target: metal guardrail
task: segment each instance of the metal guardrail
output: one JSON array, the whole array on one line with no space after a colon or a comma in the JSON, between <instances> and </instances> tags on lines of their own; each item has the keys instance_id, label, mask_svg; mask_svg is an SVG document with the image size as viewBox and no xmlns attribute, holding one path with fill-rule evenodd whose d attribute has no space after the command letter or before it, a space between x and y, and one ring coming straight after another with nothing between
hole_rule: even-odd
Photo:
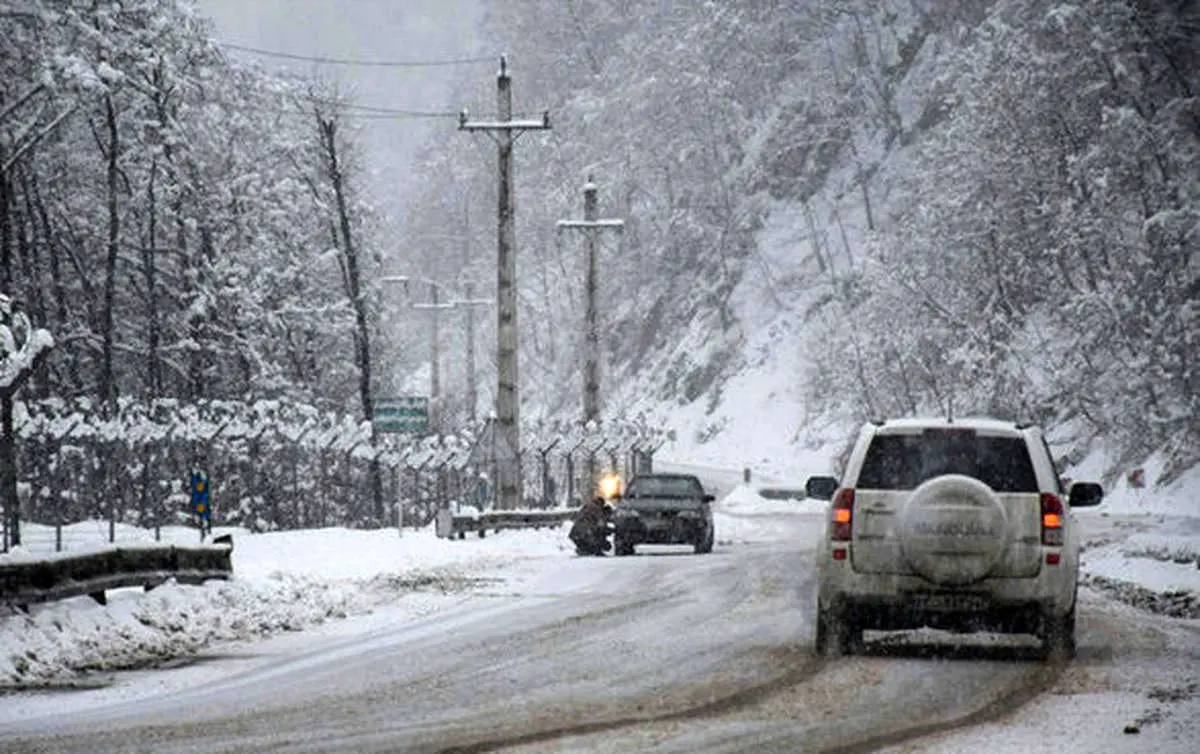
<instances>
[{"instance_id":1,"label":"metal guardrail","mask_svg":"<svg viewBox=\"0 0 1200 754\"><path fill-rule=\"evenodd\" d=\"M574 508L543 510L496 510L473 514L455 514L448 508L443 508L436 514L435 533L439 538L464 539L468 532L476 532L480 538L485 537L488 530L496 532L508 529L552 528L573 520L580 509Z\"/></svg>"},{"instance_id":2,"label":"metal guardrail","mask_svg":"<svg viewBox=\"0 0 1200 754\"><path fill-rule=\"evenodd\" d=\"M138 586L149 589L172 579L180 583L196 584L215 579L228 579L232 575L231 542L230 546L192 547L167 546L111 549L82 555L0 565L0 604L12 605L22 609L32 604L85 595L89 595L102 604L106 604L106 590Z\"/></svg>"},{"instance_id":3,"label":"metal guardrail","mask_svg":"<svg viewBox=\"0 0 1200 754\"><path fill-rule=\"evenodd\" d=\"M802 488L797 488L773 486L762 486L757 489L758 495L765 499L774 500L788 500L803 501L807 499L807 492Z\"/></svg>"}]
</instances>

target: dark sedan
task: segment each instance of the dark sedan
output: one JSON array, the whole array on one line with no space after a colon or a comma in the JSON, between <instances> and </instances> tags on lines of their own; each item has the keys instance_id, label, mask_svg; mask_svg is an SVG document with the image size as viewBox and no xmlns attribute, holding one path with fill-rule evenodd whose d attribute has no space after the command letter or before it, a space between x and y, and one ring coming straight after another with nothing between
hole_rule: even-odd
<instances>
[{"instance_id":1,"label":"dark sedan","mask_svg":"<svg viewBox=\"0 0 1200 754\"><path fill-rule=\"evenodd\" d=\"M636 544L690 544L698 555L711 552L714 542L714 528L711 507L714 496L705 492L699 480L695 476L676 474L645 474L634 477L617 503L614 515L614 551L616 555L631 555Z\"/></svg>"}]
</instances>

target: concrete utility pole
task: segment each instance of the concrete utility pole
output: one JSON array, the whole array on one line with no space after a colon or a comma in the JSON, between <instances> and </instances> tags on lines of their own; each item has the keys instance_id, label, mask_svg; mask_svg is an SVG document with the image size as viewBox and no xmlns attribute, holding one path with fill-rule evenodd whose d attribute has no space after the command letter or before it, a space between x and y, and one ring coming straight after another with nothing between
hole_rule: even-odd
<instances>
[{"instance_id":1,"label":"concrete utility pole","mask_svg":"<svg viewBox=\"0 0 1200 754\"><path fill-rule=\"evenodd\" d=\"M415 278L405 275L395 275L381 278L383 283L404 283L406 291L408 282L417 280L430 286L430 303L412 303L412 308L418 310L429 310L432 314L430 346L431 377L430 390L430 426L436 429L441 429L442 408L441 404L440 353L440 311L447 309L464 308L467 314L466 354L466 390L470 419L475 420L475 406L477 402L474 318L473 308L477 306L488 306L496 304L493 300L472 298L473 287L470 283L464 285L465 298L454 298L447 302L441 302L440 291L448 287L434 280L421 277Z\"/></svg>"},{"instance_id":2,"label":"concrete utility pole","mask_svg":"<svg viewBox=\"0 0 1200 754\"><path fill-rule=\"evenodd\" d=\"M495 301L488 299L478 299L473 297L474 287L471 283L464 283L463 288L464 298L455 299L450 303L453 307L466 309L466 330L465 337L466 357L465 361L466 371L466 397L469 421L474 422L476 418L476 406L478 398L478 393L476 381L475 330L474 307L495 305Z\"/></svg>"},{"instance_id":3,"label":"concrete utility pole","mask_svg":"<svg viewBox=\"0 0 1200 754\"><path fill-rule=\"evenodd\" d=\"M474 311L472 306L466 305L466 392L467 414L469 422L475 424L477 413L478 391L476 383L475 339ZM477 303L473 300L473 284L466 283L464 289L467 304Z\"/></svg>"},{"instance_id":4,"label":"concrete utility pole","mask_svg":"<svg viewBox=\"0 0 1200 754\"><path fill-rule=\"evenodd\" d=\"M429 282L431 303L425 304L413 304L413 309L431 310L432 316L430 347L430 359L431 363L429 407L430 415L430 428L435 432L440 431L441 404L439 335L440 329L440 310L454 308L454 303L439 303L438 288L437 283Z\"/></svg>"},{"instance_id":5,"label":"concrete utility pole","mask_svg":"<svg viewBox=\"0 0 1200 754\"><path fill-rule=\"evenodd\" d=\"M520 134L528 130L545 130L550 128L548 111L544 113L541 120L512 120L511 79L507 71L506 59L501 57L497 85L497 120L469 122L466 110L460 114L459 129L466 131L483 131L493 138L498 147L498 187L497 343L498 385L496 401L496 428L511 457L506 459L509 465L500 475L498 504L501 509L512 509L519 506L521 493L519 391L516 268L512 158L513 145Z\"/></svg>"},{"instance_id":6,"label":"concrete utility pole","mask_svg":"<svg viewBox=\"0 0 1200 754\"><path fill-rule=\"evenodd\" d=\"M602 219L598 217L597 188L591 174L583 188L584 204L584 221L559 220L557 224L558 229L582 229L585 235L586 263L585 357L583 399L583 424L600 421L600 382L599 345L596 304L598 283L596 251L598 233L606 229L623 230L624 220L609 218Z\"/></svg>"},{"instance_id":7,"label":"concrete utility pole","mask_svg":"<svg viewBox=\"0 0 1200 754\"><path fill-rule=\"evenodd\" d=\"M473 299L473 283L464 283L464 292L466 307L466 386L467 420L473 425L477 418L478 391L476 381L474 314L471 304L476 303ZM463 196L462 253L462 270L469 270L471 258L470 213L469 197Z\"/></svg>"}]
</instances>

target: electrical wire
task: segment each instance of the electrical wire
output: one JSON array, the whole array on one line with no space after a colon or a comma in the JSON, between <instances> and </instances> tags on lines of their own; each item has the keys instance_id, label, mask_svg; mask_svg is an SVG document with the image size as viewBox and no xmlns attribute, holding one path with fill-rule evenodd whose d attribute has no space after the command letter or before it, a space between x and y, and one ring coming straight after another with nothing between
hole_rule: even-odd
<instances>
[{"instance_id":1,"label":"electrical wire","mask_svg":"<svg viewBox=\"0 0 1200 754\"><path fill-rule=\"evenodd\" d=\"M358 117L367 117L371 116L390 117L437 118L458 118L460 113L453 111L432 111L412 110L345 103L340 103L341 107L352 112L348 114ZM338 104L327 100L325 104L335 105Z\"/></svg>"},{"instance_id":2,"label":"electrical wire","mask_svg":"<svg viewBox=\"0 0 1200 754\"><path fill-rule=\"evenodd\" d=\"M415 119L447 119L458 116L454 114L442 114L432 113L424 114L402 113L394 113L344 112L341 116L358 120L392 120ZM281 109L277 112L289 115L306 116L312 116L310 111Z\"/></svg>"},{"instance_id":3,"label":"electrical wire","mask_svg":"<svg viewBox=\"0 0 1200 754\"><path fill-rule=\"evenodd\" d=\"M336 104L331 102L322 102L324 104L343 109L342 116L361 119L395 119L412 118L435 119L455 119L459 117L459 113L446 111L419 111L354 105L347 103ZM286 112L304 115L311 113L301 108L302 103L298 103L298 106L291 108L279 108Z\"/></svg>"},{"instance_id":4,"label":"electrical wire","mask_svg":"<svg viewBox=\"0 0 1200 754\"><path fill-rule=\"evenodd\" d=\"M210 99L207 104L214 104L231 111L254 112L304 116L311 116L314 112L308 107L315 105L329 107L331 112L337 112L340 117L364 119L459 119L460 112L445 110L417 110L358 104L350 101L306 95L284 101L275 100L252 102L237 102L224 99Z\"/></svg>"},{"instance_id":5,"label":"electrical wire","mask_svg":"<svg viewBox=\"0 0 1200 754\"><path fill-rule=\"evenodd\" d=\"M228 49L268 57L307 62L335 65L373 67L408 68L438 67L495 62L495 57L478 57L436 60L424 60L396 61L354 59L294 54L270 50L222 41L217 41L218 46Z\"/></svg>"}]
</instances>

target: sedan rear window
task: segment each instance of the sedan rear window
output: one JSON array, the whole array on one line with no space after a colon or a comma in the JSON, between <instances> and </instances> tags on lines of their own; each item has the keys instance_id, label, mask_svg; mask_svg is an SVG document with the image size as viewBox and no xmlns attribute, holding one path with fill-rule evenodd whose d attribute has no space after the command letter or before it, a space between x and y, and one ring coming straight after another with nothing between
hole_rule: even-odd
<instances>
[{"instance_id":1,"label":"sedan rear window","mask_svg":"<svg viewBox=\"0 0 1200 754\"><path fill-rule=\"evenodd\" d=\"M704 493L702 487L696 478L684 476L675 477L669 476L637 477L629 483L625 496L630 498L645 497L687 498L700 496Z\"/></svg>"},{"instance_id":2,"label":"sedan rear window","mask_svg":"<svg viewBox=\"0 0 1200 754\"><path fill-rule=\"evenodd\" d=\"M973 432L956 430L929 430L919 435L877 435L868 449L856 486L865 489L910 490L929 479L946 474L961 474L979 479L997 492L1035 492L1039 490L1035 473L1023 438L977 436Z\"/></svg>"}]
</instances>

